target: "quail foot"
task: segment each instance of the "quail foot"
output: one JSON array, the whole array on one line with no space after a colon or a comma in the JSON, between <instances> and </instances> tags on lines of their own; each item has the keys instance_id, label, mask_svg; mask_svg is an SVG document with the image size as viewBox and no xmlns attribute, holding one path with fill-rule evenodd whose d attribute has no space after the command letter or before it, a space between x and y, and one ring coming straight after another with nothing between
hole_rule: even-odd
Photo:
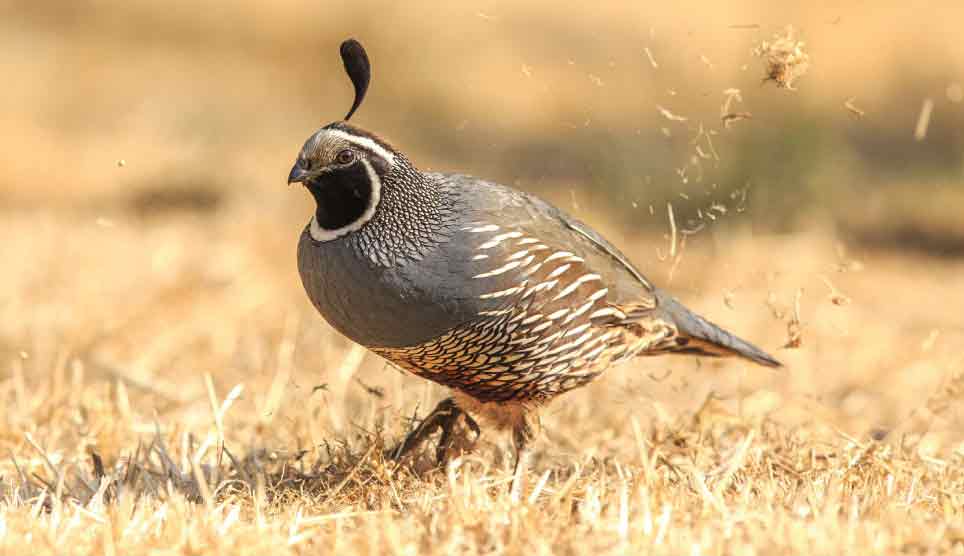
<instances>
[{"instance_id":1,"label":"quail foot","mask_svg":"<svg viewBox=\"0 0 964 556\"><path fill-rule=\"evenodd\" d=\"M539 409L561 394L588 384L614 365L642 355L683 354L712 357L734 356L772 368L781 364L765 352L699 316L648 280L620 251L591 228L534 195L465 174L422 172L404 153L376 135L346 122L364 100L372 67L360 43L349 39L340 46L343 63L356 91L353 105L345 118L316 130L302 145L287 182L302 184L315 200L315 211L299 240L297 262L304 289L323 318L337 331L410 373L448 387L452 393L394 452L399 458L442 428L441 455L455 424L461 420L477 432L476 417L485 425L510 430L514 448L514 493L516 497L524 476Z\"/></svg>"}]
</instances>

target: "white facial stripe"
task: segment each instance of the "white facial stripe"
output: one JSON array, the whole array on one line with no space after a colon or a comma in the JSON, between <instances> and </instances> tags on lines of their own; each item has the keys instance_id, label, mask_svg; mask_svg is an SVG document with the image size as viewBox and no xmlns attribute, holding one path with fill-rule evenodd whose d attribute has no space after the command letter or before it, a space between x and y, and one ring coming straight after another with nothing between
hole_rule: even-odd
<instances>
[{"instance_id":1,"label":"white facial stripe","mask_svg":"<svg viewBox=\"0 0 964 556\"><path fill-rule=\"evenodd\" d=\"M315 241L320 242L330 241L354 231L356 231L366 224L372 217L380 200L381 182L369 161L364 159L359 159L365 168L371 183L372 190L368 205L362 215L356 220L343 227L333 230L327 230L320 227L315 216L312 217L309 226L309 234Z\"/></svg>"},{"instance_id":2,"label":"white facial stripe","mask_svg":"<svg viewBox=\"0 0 964 556\"><path fill-rule=\"evenodd\" d=\"M389 166L394 165L394 155L376 142L369 138L355 135L336 129L326 129L328 134L363 147L371 151L387 161Z\"/></svg>"}]
</instances>

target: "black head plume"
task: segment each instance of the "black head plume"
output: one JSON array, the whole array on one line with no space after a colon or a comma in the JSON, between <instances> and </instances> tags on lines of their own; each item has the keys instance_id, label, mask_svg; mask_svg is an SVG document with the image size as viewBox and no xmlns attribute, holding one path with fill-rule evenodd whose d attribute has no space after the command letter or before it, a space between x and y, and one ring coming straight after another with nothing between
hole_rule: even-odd
<instances>
[{"instance_id":1,"label":"black head plume","mask_svg":"<svg viewBox=\"0 0 964 556\"><path fill-rule=\"evenodd\" d=\"M346 72L354 85L355 93L354 101L344 120L349 120L364 99L371 77L371 66L366 52L360 43L354 39L347 39L340 45L340 52Z\"/></svg>"}]
</instances>

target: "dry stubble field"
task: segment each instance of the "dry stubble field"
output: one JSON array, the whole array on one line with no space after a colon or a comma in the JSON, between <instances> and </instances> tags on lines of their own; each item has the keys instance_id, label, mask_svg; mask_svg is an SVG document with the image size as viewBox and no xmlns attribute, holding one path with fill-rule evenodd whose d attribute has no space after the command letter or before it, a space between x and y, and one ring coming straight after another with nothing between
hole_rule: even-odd
<instances>
[{"instance_id":1,"label":"dry stubble field","mask_svg":"<svg viewBox=\"0 0 964 556\"><path fill-rule=\"evenodd\" d=\"M0 354L0 554L526 554L927 554L964 553L964 385L963 258L933 258L901 247L961 253L961 50L959 2L828 4L753 0L689 5L616 2L566 6L551 1L444 3L206 2L132 0L64 3L10 2L0 7L0 62L8 78L0 92ZM333 333L308 304L295 270L295 243L311 208L304 192L280 185L299 143L316 125L344 113L348 91L334 48L349 33L363 39L374 57L375 81L358 123L386 134L427 167L462 170L543 191L614 240L648 276L703 314L776 354L787 366L776 372L735 362L676 358L642 359L612 370L590 387L567 395L546 410L526 497L515 505L508 496L508 439L488 433L475 453L437 470L427 457L401 468L382 456L445 392L400 373ZM678 262L662 261L664 215L645 206L702 194L711 182L730 192L752 182L751 205L692 237ZM814 63L795 92L760 85L760 63L750 49L790 22L800 29ZM719 164L693 164L694 138L704 125L718 130ZM736 87L745 96L733 109L753 114L728 128L720 122L720 106ZM928 137L913 138L924 98L934 100Z\"/></svg>"},{"instance_id":2,"label":"dry stubble field","mask_svg":"<svg viewBox=\"0 0 964 556\"><path fill-rule=\"evenodd\" d=\"M547 410L526 500L514 505L507 495L507 439L488 434L478 451L445 469L432 469L428 457L402 469L382 458L380 448L398 439L442 394L440 389L401 374L337 336L313 313L298 284L292 251L301 222L241 201L211 217L179 213L147 219L120 212L108 218L66 212L6 214L2 221L0 335L3 450L0 546L8 554L372 553L624 553L635 550L669 554L955 553L964 552L964 439L960 409L964 316L947 308L964 306L960 262L878 252L851 253L820 231L785 237L750 236L746 231L696 237L675 270L672 286L686 302L779 354L788 368L777 372L735 363L664 357L617 367L593 386L568 395ZM628 251L664 285L671 267L654 256L655 241L638 239ZM783 350L800 288L800 347Z\"/></svg>"}]
</instances>

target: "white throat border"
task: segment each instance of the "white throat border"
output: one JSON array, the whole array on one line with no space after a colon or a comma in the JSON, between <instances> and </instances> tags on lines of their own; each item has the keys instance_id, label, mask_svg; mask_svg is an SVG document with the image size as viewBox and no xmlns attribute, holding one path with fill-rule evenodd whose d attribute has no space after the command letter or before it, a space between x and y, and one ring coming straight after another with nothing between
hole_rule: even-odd
<instances>
[{"instance_id":1,"label":"white throat border","mask_svg":"<svg viewBox=\"0 0 964 556\"><path fill-rule=\"evenodd\" d=\"M354 221L340 228L333 230L328 230L320 227L317 221L317 217L313 215L310 221L308 229L311 238L315 241L321 243L331 241L338 238L360 229L373 217L380 200L381 187L382 187L381 181L368 160L361 158L360 162L364 165L370 181L372 190L368 205L362 215Z\"/></svg>"}]
</instances>

